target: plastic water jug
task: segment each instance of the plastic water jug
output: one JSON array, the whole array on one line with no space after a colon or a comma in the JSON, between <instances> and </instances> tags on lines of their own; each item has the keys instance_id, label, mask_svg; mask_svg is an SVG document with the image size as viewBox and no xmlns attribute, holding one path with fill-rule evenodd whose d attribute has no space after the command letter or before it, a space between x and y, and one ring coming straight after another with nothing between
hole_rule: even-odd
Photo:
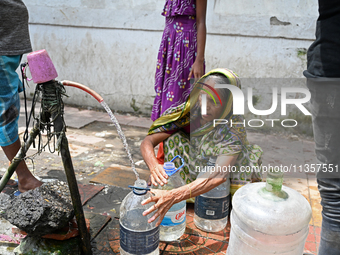
<instances>
[{"instance_id":1,"label":"plastic water jug","mask_svg":"<svg viewBox=\"0 0 340 255\"><path fill-rule=\"evenodd\" d=\"M156 227L157 220L149 224L147 219L151 219L153 213L143 217L142 213L155 204L153 202L146 205L141 205L141 202L151 196L151 194L147 192L147 183L143 180L137 180L132 188L133 190L123 199L120 209L120 254L124 255L137 254L141 254L154 255L159 254L159 227Z\"/></svg>"},{"instance_id":2,"label":"plastic water jug","mask_svg":"<svg viewBox=\"0 0 340 255\"><path fill-rule=\"evenodd\" d=\"M230 181L228 177L227 181L206 193L203 194L196 197L195 202L195 207L194 222L197 228L207 232L216 232L220 231L226 227L228 220L230 200ZM210 158L207 164L208 170L209 172L209 167L214 167L216 162L216 158ZM201 178L202 174L201 172L197 178Z\"/></svg>"},{"instance_id":3,"label":"plastic water jug","mask_svg":"<svg viewBox=\"0 0 340 255\"><path fill-rule=\"evenodd\" d=\"M186 226L186 200L180 202L173 205L166 214L160 226L160 241L166 241L170 242L178 239L184 234ZM170 190L186 185L180 175L178 170L182 168L184 165L183 159L179 156L175 156L170 162L165 162L163 167L166 173L169 177L166 184L162 186L156 186L158 187L152 186L156 189L166 190ZM182 164L179 168L175 169L175 164L172 162L177 158L181 158Z\"/></svg>"},{"instance_id":4,"label":"plastic water jug","mask_svg":"<svg viewBox=\"0 0 340 255\"><path fill-rule=\"evenodd\" d=\"M271 171L267 173L267 182L248 184L237 190L233 197L232 202L233 208L231 212L231 228L229 246L227 250L227 255L268 255L272 254L289 255L299 255L303 254L304 246L308 233L309 229L308 225L311 218L311 208L307 200L300 194L296 191L288 187L282 186L283 177L283 173Z\"/></svg>"}]
</instances>

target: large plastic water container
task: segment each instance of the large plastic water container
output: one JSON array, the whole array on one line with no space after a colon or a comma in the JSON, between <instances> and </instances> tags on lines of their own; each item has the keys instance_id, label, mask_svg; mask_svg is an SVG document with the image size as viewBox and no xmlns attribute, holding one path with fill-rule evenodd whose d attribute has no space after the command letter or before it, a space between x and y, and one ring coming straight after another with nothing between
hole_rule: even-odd
<instances>
[{"instance_id":1,"label":"large plastic water container","mask_svg":"<svg viewBox=\"0 0 340 255\"><path fill-rule=\"evenodd\" d=\"M307 200L300 194L296 191L282 185L283 173L268 172L267 183L255 183L246 185L236 191L232 200L233 208L231 212L231 228L229 244L227 251L227 255L267 255L271 254L290 255L299 255L303 254L304 246L308 233L309 229L308 225L312 216L311 208Z\"/></svg>"},{"instance_id":2,"label":"large plastic water container","mask_svg":"<svg viewBox=\"0 0 340 255\"><path fill-rule=\"evenodd\" d=\"M226 226L228 221L230 201L230 182L229 178L225 182L213 189L208 192L198 196L195 198L194 221L196 227L204 231L209 232L217 232L223 230ZM216 159L214 158L210 158L207 164L208 167L215 167ZM200 173L198 178L202 178L205 174Z\"/></svg>"},{"instance_id":3,"label":"large plastic water container","mask_svg":"<svg viewBox=\"0 0 340 255\"><path fill-rule=\"evenodd\" d=\"M125 255L140 254L155 255L159 254L159 227L156 227L157 220L151 223L147 223L153 214L143 216L142 213L155 204L153 202L146 205L141 205L142 201L150 197L152 195L147 190L147 185L146 181L140 179L136 181L132 191L123 199L120 209L120 254Z\"/></svg>"},{"instance_id":4,"label":"large plastic water container","mask_svg":"<svg viewBox=\"0 0 340 255\"><path fill-rule=\"evenodd\" d=\"M170 242L178 239L184 234L186 226L186 202L185 200L175 204L169 209L160 225L160 241L165 241ZM176 156L169 162L165 162L163 167L166 173L169 177L166 184L162 186L158 185L159 186L153 186L154 189L170 190L186 185L180 175L178 170L182 168L184 164L183 160L180 156ZM173 162L176 158L181 158L182 164L177 170Z\"/></svg>"}]
</instances>

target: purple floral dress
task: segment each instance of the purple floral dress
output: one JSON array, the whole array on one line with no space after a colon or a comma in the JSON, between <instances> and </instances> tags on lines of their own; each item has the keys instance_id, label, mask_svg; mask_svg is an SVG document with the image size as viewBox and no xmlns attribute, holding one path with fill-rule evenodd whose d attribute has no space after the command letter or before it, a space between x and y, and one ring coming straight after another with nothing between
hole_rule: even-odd
<instances>
[{"instance_id":1,"label":"purple floral dress","mask_svg":"<svg viewBox=\"0 0 340 255\"><path fill-rule=\"evenodd\" d=\"M150 119L155 120L160 117L163 112L169 108L177 106L184 102L187 98L191 90L191 85L188 79L189 74L197 54L197 40L196 17L196 0L166 0L162 15L166 17L166 21L161 43L158 54L157 65L155 77L155 87L156 95Z\"/></svg>"}]
</instances>

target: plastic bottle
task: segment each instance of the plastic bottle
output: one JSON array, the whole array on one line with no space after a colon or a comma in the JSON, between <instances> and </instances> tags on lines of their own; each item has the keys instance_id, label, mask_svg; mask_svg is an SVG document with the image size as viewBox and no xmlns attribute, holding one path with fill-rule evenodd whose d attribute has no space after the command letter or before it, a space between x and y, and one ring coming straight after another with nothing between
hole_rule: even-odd
<instances>
[{"instance_id":1,"label":"plastic bottle","mask_svg":"<svg viewBox=\"0 0 340 255\"><path fill-rule=\"evenodd\" d=\"M268 172L266 183L257 183L247 184L235 192L232 200L233 208L231 212L231 230L229 244L227 251L227 255L269 255L273 254L288 255L299 255L303 254L304 246L308 233L309 229L308 225L311 218L311 207L305 198L296 191L288 187L282 186L283 174L272 172Z\"/></svg>"},{"instance_id":2,"label":"plastic bottle","mask_svg":"<svg viewBox=\"0 0 340 255\"><path fill-rule=\"evenodd\" d=\"M160 226L160 240L170 242L178 239L184 234L186 226L186 200L180 202L173 205L166 214ZM183 159L179 156L177 156L169 162L164 163L164 169L167 175L169 176L167 184L160 186L160 185L156 187L154 185L153 188L165 190L169 190L183 186L185 184L183 180L179 174L178 170L182 168L184 164ZM177 157L181 159L182 164L177 170L173 162Z\"/></svg>"},{"instance_id":3,"label":"plastic bottle","mask_svg":"<svg viewBox=\"0 0 340 255\"><path fill-rule=\"evenodd\" d=\"M230 182L229 178L225 182L213 189L208 192L203 194L196 197L195 202L195 207L194 222L197 228L207 232L216 232L220 231L226 227L228 220L230 201ZM216 158L210 158L207 164L208 168L210 167L214 167L216 162ZM198 177L202 176L201 172Z\"/></svg>"},{"instance_id":4,"label":"plastic bottle","mask_svg":"<svg viewBox=\"0 0 340 255\"><path fill-rule=\"evenodd\" d=\"M159 254L159 227L156 227L157 220L149 224L147 219L151 219L153 213L143 217L142 213L155 204L153 202L146 205L141 205L141 202L151 196L151 194L147 192L147 185L146 181L140 179L136 181L132 191L126 196L122 202L120 209L120 254L125 255L136 254L141 255L139 254L155 255Z\"/></svg>"}]
</instances>

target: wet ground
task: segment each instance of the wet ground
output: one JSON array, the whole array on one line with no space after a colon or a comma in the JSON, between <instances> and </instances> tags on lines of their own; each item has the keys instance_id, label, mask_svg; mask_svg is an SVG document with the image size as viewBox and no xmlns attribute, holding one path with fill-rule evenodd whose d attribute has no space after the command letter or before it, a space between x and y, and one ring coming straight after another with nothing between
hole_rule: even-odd
<instances>
[{"instance_id":1,"label":"wet ground","mask_svg":"<svg viewBox=\"0 0 340 255\"><path fill-rule=\"evenodd\" d=\"M67 135L73 163L77 179L85 188L94 185L104 187L100 192L90 196L89 200L84 204L84 209L94 225L90 226L93 240L94 254L115 254L119 252L119 232L118 219L120 202L130 190L126 186L134 183L134 176L129 167L129 161L124 151L122 143L109 117L105 112L90 110L81 110L71 107L65 107L65 121L68 126ZM311 139L299 138L298 136L249 132L248 139L251 143L256 143L264 150L263 165L272 165L297 166L307 164L316 163L314 152L314 144ZM188 211L186 234L177 242L168 244L162 243L160 247L164 254L224 254L228 245L230 225L223 231L213 234L207 234L197 229L192 222L193 208L189 204ZM313 217L310 223L310 234L307 239L305 250L315 255L320 238L321 212L320 199L314 173L302 173L297 170L295 173L286 174L284 184L298 191L310 202L313 212ZM143 178L148 174L146 166L139 151L139 147L148 130L151 122L148 118L136 116L118 114L117 117L127 138L128 144L139 172ZM52 154L47 151L33 157L33 161L29 159L26 162L35 175L46 181L53 179L66 180L61 160L57 153ZM12 233L12 226L2 219L0 224L1 254L7 254L1 250L11 249L16 246L21 237ZM0 151L0 175L5 172L8 166L8 162L4 154ZM20 129L21 136L24 130L24 107L21 110ZM33 155L38 150L31 148L27 155ZM107 222L107 217L111 217L111 221Z\"/></svg>"}]
</instances>

